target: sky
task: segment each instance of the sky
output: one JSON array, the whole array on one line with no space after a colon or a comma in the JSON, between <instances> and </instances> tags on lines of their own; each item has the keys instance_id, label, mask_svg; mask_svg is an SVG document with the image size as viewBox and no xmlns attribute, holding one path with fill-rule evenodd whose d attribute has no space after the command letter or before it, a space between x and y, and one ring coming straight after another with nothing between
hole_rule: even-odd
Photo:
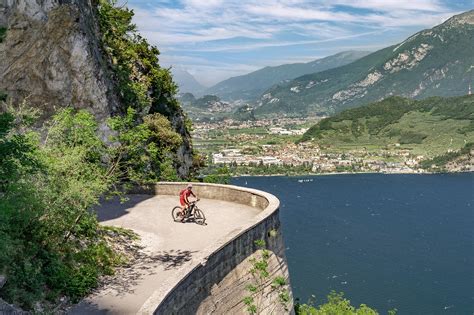
<instances>
[{"instance_id":1,"label":"sky","mask_svg":"<svg viewBox=\"0 0 474 315\"><path fill-rule=\"evenodd\" d=\"M128 0L125 4L135 12L134 22L140 33L152 44L158 47L161 53L160 62L162 66L177 68L188 71L203 85L210 86L224 79L254 71L266 66L273 66L287 63L306 62L347 50L374 51L401 42L415 32L438 25L453 15L474 9L474 0L292 0Z\"/></svg>"}]
</instances>

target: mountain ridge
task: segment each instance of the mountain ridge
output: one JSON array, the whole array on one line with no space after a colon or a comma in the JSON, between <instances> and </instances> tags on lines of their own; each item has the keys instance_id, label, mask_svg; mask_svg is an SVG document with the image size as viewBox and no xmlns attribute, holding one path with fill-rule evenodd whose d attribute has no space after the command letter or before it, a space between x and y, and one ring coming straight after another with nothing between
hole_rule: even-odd
<instances>
[{"instance_id":1,"label":"mountain ridge","mask_svg":"<svg viewBox=\"0 0 474 315\"><path fill-rule=\"evenodd\" d=\"M340 66L354 61L370 53L366 51L344 51L336 54L304 63L294 63L275 66L268 66L244 75L229 78L216 84L205 91L206 94L214 94L226 100L255 100L264 91L274 85L283 81L292 79L305 74L313 73Z\"/></svg>"},{"instance_id":2,"label":"mountain ridge","mask_svg":"<svg viewBox=\"0 0 474 315\"><path fill-rule=\"evenodd\" d=\"M311 113L332 114L340 110L379 100L392 95L398 95L414 98L423 98L431 96L451 96L467 94L468 83L472 82L474 59L474 9L462 14L454 16L443 23L432 28L420 31L400 43L384 48L359 59L351 64L317 73L299 77L289 82L272 87L263 93L257 104L257 113L261 115L277 114L296 115L305 115Z\"/></svg>"},{"instance_id":3,"label":"mountain ridge","mask_svg":"<svg viewBox=\"0 0 474 315\"><path fill-rule=\"evenodd\" d=\"M178 86L180 94L191 93L195 95L199 96L203 95L203 92L207 89L205 86L198 82L196 78L185 69L177 68L171 68L171 73L172 71L174 81Z\"/></svg>"}]
</instances>

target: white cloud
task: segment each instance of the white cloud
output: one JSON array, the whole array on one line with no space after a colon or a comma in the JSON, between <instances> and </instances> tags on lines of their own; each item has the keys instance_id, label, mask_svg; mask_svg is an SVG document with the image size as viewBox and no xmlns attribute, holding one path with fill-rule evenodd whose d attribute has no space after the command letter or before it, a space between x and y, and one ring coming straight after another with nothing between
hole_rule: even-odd
<instances>
[{"instance_id":1,"label":"white cloud","mask_svg":"<svg viewBox=\"0 0 474 315\"><path fill-rule=\"evenodd\" d=\"M337 0L335 1L331 1L331 3L340 5L344 5L356 8L361 8L381 11L385 12L389 12L395 10L423 11L438 12L442 12L446 10L446 8L436 0Z\"/></svg>"},{"instance_id":2,"label":"white cloud","mask_svg":"<svg viewBox=\"0 0 474 315\"><path fill-rule=\"evenodd\" d=\"M310 45L331 42L360 37L381 33L383 31L372 31L363 33L348 35L334 37L316 40L306 40L284 41L259 42L255 43L242 45L243 44L231 44L221 45L213 47L202 47L193 49L194 52L238 52L253 51L264 48L296 46L301 45ZM173 48L169 51L172 52Z\"/></svg>"},{"instance_id":3,"label":"white cloud","mask_svg":"<svg viewBox=\"0 0 474 315\"><path fill-rule=\"evenodd\" d=\"M128 0L128 5L134 9L136 15L134 19L141 33L162 51L161 60L174 60L174 64L181 64L191 69L199 69L199 74L209 70L209 76L220 77L226 72L230 75L255 68L257 62L246 59L238 59L237 53L249 54L273 47L272 55L267 58L267 64L274 64L272 60L290 60L292 56L285 56L276 52L276 48L284 50L296 47L307 49L312 45L327 45L354 46L355 43L344 45L343 40L353 41L357 38L368 39L393 29L399 30L430 27L443 21L455 13L440 0L211 0L200 0L150 1L146 9L134 4L134 0ZM222 53L233 54L234 61L219 62ZM190 52L201 57L188 57ZM368 40L366 45L377 45Z\"/></svg>"}]
</instances>

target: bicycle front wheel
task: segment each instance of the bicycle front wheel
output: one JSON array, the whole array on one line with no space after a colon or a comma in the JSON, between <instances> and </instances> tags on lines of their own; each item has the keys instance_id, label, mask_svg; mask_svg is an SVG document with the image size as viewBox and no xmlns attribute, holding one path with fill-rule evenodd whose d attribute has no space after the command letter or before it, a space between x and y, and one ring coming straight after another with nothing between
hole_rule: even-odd
<instances>
[{"instance_id":1,"label":"bicycle front wheel","mask_svg":"<svg viewBox=\"0 0 474 315\"><path fill-rule=\"evenodd\" d=\"M173 208L171 213L172 215L173 220L176 222L181 221L181 218L183 218L179 215L181 211L181 207L177 206Z\"/></svg>"},{"instance_id":2,"label":"bicycle front wheel","mask_svg":"<svg viewBox=\"0 0 474 315\"><path fill-rule=\"evenodd\" d=\"M196 223L200 225L204 225L205 223L205 216L203 212L200 209L196 208L195 207L194 214L194 219Z\"/></svg>"}]
</instances>

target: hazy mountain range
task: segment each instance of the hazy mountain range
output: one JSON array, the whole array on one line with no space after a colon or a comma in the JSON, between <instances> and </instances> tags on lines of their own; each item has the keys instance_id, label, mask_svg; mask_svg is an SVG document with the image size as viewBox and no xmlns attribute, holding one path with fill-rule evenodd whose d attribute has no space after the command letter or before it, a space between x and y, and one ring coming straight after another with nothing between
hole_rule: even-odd
<instances>
[{"instance_id":1,"label":"hazy mountain range","mask_svg":"<svg viewBox=\"0 0 474 315\"><path fill-rule=\"evenodd\" d=\"M198 97L205 95L216 95L225 100L230 101L240 100L245 101L254 101L258 99L264 91L276 84L291 80L306 74L318 72L337 67L350 63L370 53L367 51L345 51L330 56L305 63L299 63L285 64L277 66L268 66L253 72L243 75L229 78L214 85L208 88L199 83L190 73L183 69L179 68L172 68L173 80L179 85L179 94L190 93Z\"/></svg>"},{"instance_id":2,"label":"hazy mountain range","mask_svg":"<svg viewBox=\"0 0 474 315\"><path fill-rule=\"evenodd\" d=\"M173 75L173 79L178 85L180 94L189 93L196 95L202 95L204 90L206 90L206 87L199 83L190 73L183 69L177 68L172 68L171 71Z\"/></svg>"},{"instance_id":3,"label":"hazy mountain range","mask_svg":"<svg viewBox=\"0 0 474 315\"><path fill-rule=\"evenodd\" d=\"M340 53L306 63L295 63L263 68L259 70L241 76L233 77L216 84L205 91L206 94L212 94L217 95L225 100L240 100L251 101L255 100L266 90L276 84L290 80L306 74L318 72L348 64L370 53L363 51L346 51Z\"/></svg>"}]
</instances>

